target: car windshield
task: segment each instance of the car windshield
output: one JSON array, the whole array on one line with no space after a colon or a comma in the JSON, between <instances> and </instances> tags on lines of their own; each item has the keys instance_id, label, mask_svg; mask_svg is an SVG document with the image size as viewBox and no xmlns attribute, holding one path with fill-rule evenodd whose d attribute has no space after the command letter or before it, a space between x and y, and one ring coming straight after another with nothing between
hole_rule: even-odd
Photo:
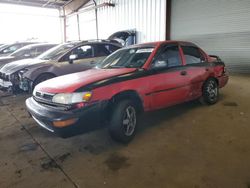
<instances>
[{"instance_id":1,"label":"car windshield","mask_svg":"<svg viewBox=\"0 0 250 188\"><path fill-rule=\"evenodd\" d=\"M0 46L0 50L1 50L7 47L8 45L5 44L5 45Z\"/></svg>"},{"instance_id":2,"label":"car windshield","mask_svg":"<svg viewBox=\"0 0 250 188\"><path fill-rule=\"evenodd\" d=\"M38 55L38 59L47 60L55 60L59 58L61 56L66 53L77 44L62 44L60 45L59 45L45 52L39 56Z\"/></svg>"},{"instance_id":3,"label":"car windshield","mask_svg":"<svg viewBox=\"0 0 250 188\"><path fill-rule=\"evenodd\" d=\"M99 64L98 63L97 68L107 69L112 68L141 68L145 63L154 49L154 47L137 47L133 48L128 48L119 50L112 54L106 58Z\"/></svg>"}]
</instances>

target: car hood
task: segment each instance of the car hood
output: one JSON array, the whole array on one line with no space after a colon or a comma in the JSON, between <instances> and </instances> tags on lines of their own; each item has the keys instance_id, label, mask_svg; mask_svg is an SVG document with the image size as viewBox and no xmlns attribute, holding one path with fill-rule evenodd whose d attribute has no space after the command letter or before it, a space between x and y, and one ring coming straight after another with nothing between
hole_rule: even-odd
<instances>
[{"instance_id":1,"label":"car hood","mask_svg":"<svg viewBox=\"0 0 250 188\"><path fill-rule=\"evenodd\" d=\"M0 57L0 67L6 64L7 63L8 63L15 60L15 57L11 56L3 56L5 57Z\"/></svg>"},{"instance_id":2,"label":"car hood","mask_svg":"<svg viewBox=\"0 0 250 188\"><path fill-rule=\"evenodd\" d=\"M117 69L91 69L86 71L70 74L67 75L54 78L41 83L36 86L35 90L47 93L70 93L75 91L80 88L92 83L99 81L116 76L117 76L133 72L137 69L134 68L121 68Z\"/></svg>"},{"instance_id":3,"label":"car hood","mask_svg":"<svg viewBox=\"0 0 250 188\"><path fill-rule=\"evenodd\" d=\"M15 57L13 56L2 56L4 57L0 57L0 62L7 59L13 59Z\"/></svg>"},{"instance_id":4,"label":"car hood","mask_svg":"<svg viewBox=\"0 0 250 188\"><path fill-rule=\"evenodd\" d=\"M0 70L0 72L7 74L11 74L22 69L26 68L46 62L46 60L36 59L22 59L24 60L20 60L9 63L3 66Z\"/></svg>"}]
</instances>

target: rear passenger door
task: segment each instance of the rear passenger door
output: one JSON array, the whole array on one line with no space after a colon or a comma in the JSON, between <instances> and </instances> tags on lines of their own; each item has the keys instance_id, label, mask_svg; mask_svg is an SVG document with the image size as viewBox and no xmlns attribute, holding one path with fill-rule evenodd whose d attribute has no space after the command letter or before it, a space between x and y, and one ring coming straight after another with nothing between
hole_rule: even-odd
<instances>
[{"instance_id":1,"label":"rear passenger door","mask_svg":"<svg viewBox=\"0 0 250 188\"><path fill-rule=\"evenodd\" d=\"M162 47L158 53L153 61L151 66L152 76L148 80L150 81L151 93L149 94L151 98L151 108L156 109L163 108L175 104L180 103L187 100L187 97L190 91L189 88L189 81L190 81L182 61L180 52L178 44L173 44Z\"/></svg>"},{"instance_id":2,"label":"rear passenger door","mask_svg":"<svg viewBox=\"0 0 250 188\"><path fill-rule=\"evenodd\" d=\"M190 88L189 99L191 100L201 96L202 92L202 86L204 82L209 75L210 71L211 73L211 68L208 63L206 57L203 53L199 48L194 46L183 45L181 46L183 53L183 54L185 61L185 65L187 73L190 79Z\"/></svg>"}]
</instances>

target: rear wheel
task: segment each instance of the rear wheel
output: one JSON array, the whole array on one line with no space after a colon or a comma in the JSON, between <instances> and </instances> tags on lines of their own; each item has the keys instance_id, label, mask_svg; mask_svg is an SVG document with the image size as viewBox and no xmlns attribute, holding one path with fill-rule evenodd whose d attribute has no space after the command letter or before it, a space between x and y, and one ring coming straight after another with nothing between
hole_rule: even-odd
<instances>
[{"instance_id":1,"label":"rear wheel","mask_svg":"<svg viewBox=\"0 0 250 188\"><path fill-rule=\"evenodd\" d=\"M113 110L113 113L111 118L109 130L110 134L111 137L118 142L127 143L131 141L135 135L137 126L137 113L136 106L132 101L128 100L122 100L116 104Z\"/></svg>"},{"instance_id":2,"label":"rear wheel","mask_svg":"<svg viewBox=\"0 0 250 188\"><path fill-rule=\"evenodd\" d=\"M207 104L214 104L218 101L219 95L219 88L216 80L212 78L209 79L205 82L203 86L202 97L202 101L206 103Z\"/></svg>"}]
</instances>

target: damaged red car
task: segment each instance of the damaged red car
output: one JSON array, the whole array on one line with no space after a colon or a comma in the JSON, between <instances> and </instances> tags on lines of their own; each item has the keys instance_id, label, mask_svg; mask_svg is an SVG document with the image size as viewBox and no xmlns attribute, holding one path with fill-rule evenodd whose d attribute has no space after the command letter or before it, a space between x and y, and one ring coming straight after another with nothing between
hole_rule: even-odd
<instances>
[{"instance_id":1,"label":"damaged red car","mask_svg":"<svg viewBox=\"0 0 250 188\"><path fill-rule=\"evenodd\" d=\"M138 115L144 111L150 111L197 99L201 99L208 104L214 104L218 101L219 93L219 89L225 86L228 81L228 75L223 62L218 57L207 55L204 51L194 44L189 42L171 41L158 42L136 45L118 50L106 58L94 69L86 71L55 78L41 83L35 87L32 97L26 100L26 105L29 112L36 122L42 127L63 137L70 135L76 130L80 128L86 131L90 130L94 123L104 124L104 122L108 122L109 131L112 138L120 142L127 143L135 136L138 125Z\"/></svg>"}]
</instances>

